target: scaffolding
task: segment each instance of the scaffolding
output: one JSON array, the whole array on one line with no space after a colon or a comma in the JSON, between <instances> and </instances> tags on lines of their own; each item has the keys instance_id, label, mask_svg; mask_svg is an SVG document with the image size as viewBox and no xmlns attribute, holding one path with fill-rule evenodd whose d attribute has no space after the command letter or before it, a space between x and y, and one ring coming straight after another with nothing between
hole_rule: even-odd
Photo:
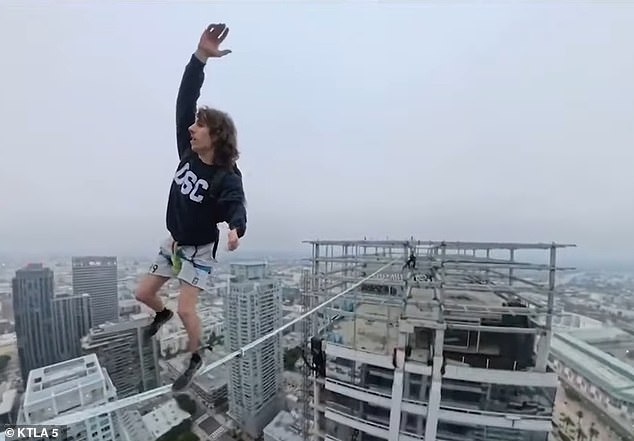
<instances>
[{"instance_id":1,"label":"scaffolding","mask_svg":"<svg viewBox=\"0 0 634 441\"><path fill-rule=\"evenodd\" d=\"M507 243L420 241L411 239L406 241L312 241L312 301L321 305L336 297L316 317L319 329L304 327L304 341L318 345L326 360L325 375L310 371L313 388L312 415L306 414L312 421L312 430L305 424L304 440L358 439L363 422L367 422L363 403L347 406L345 414L348 431L338 438L326 426L337 418L339 404L332 401L334 390L346 390L340 401L353 392L373 393L364 382L370 360L392 360L385 368L394 370L393 387L389 399L390 413L383 432L375 431L378 438L397 439L400 426L406 425L401 414L404 401L403 366L409 362L412 369L427 373L432 382L426 400L426 412L418 420L417 430L400 432L415 439L436 440L441 381L447 365L494 369L500 373L530 371L534 373L546 373L552 328L552 317L560 312L555 308L556 272L573 268L557 267L557 250L571 245L551 243ZM524 357L506 343L501 356L482 356L483 346L493 341L492 337L532 346L516 348L528 354ZM368 274L380 267L385 269L367 279ZM551 420L549 414L540 417L540 424ZM350 283L359 285L351 290Z\"/></svg>"},{"instance_id":2,"label":"scaffolding","mask_svg":"<svg viewBox=\"0 0 634 441\"><path fill-rule=\"evenodd\" d=\"M529 368L535 372L545 372L555 310L556 271L567 269L557 267L557 249L572 246L545 242L536 244L423 241L410 239L402 241L309 241L312 248L311 266L302 275L302 314L295 319L204 367L198 375L204 374L235 359L301 321L306 365L303 371L302 397L303 435L305 440L338 439L328 434L328 423L338 411L327 385L342 381L362 388L371 358L394 372L394 383L389 401L391 407L386 439L397 439L402 422L403 372L406 366L429 376L433 381L428 399L424 428L419 418L415 439L435 440L440 402L440 377L449 364L520 371ZM534 336L535 358L507 360L470 356L456 357L460 344L466 352L481 345L480 336L485 333L492 335L497 333ZM70 425L146 402L171 392L169 384L136 395L61 415L42 422L41 426ZM467 336L466 341L451 345L443 336L450 333ZM357 427L342 439L357 439L360 431ZM347 358L348 362L344 373L334 361ZM361 405L356 411L362 420L363 409ZM478 334L477 342L469 337Z\"/></svg>"}]
</instances>

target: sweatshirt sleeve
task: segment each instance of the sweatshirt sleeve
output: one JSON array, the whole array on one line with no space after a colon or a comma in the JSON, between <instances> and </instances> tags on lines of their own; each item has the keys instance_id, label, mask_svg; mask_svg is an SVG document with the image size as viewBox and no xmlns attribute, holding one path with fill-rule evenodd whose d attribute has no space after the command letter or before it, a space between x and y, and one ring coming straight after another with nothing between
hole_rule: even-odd
<instances>
[{"instance_id":1,"label":"sweatshirt sleeve","mask_svg":"<svg viewBox=\"0 0 634 441\"><path fill-rule=\"evenodd\" d=\"M244 191L241 176L235 173L227 176L221 193L218 200L224 214L223 221L227 222L230 229L237 229L238 237L242 237L246 234L247 216Z\"/></svg>"},{"instance_id":2,"label":"sweatshirt sleeve","mask_svg":"<svg viewBox=\"0 0 634 441\"><path fill-rule=\"evenodd\" d=\"M176 133L178 153L181 159L190 148L190 137L188 129L195 121L196 107L202 85L204 81L204 71L205 63L192 54L190 60L186 66L183 74L178 92L176 103Z\"/></svg>"}]
</instances>

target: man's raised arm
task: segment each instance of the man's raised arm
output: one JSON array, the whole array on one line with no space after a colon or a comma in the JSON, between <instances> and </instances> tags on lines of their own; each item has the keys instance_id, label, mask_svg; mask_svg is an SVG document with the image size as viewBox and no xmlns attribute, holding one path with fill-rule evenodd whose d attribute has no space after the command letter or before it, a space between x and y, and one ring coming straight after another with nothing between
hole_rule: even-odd
<instances>
[{"instance_id":1,"label":"man's raised arm","mask_svg":"<svg viewBox=\"0 0 634 441\"><path fill-rule=\"evenodd\" d=\"M230 53L230 50L219 50L218 46L226 37L229 31L224 24L211 24L206 28L201 37L196 51L191 57L186 67L181 80L176 103L176 134L179 157L180 159L190 148L190 135L188 129L195 122L196 106L205 77L203 71L209 57L221 57Z\"/></svg>"}]
</instances>

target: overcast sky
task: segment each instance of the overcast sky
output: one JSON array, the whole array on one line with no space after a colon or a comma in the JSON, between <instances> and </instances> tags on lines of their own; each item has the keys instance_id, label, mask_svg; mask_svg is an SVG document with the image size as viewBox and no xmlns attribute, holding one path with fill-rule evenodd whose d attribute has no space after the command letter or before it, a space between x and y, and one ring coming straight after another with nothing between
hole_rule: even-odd
<instances>
[{"instance_id":1,"label":"overcast sky","mask_svg":"<svg viewBox=\"0 0 634 441\"><path fill-rule=\"evenodd\" d=\"M577 243L579 255L629 259L634 245L634 56L634 8L615 4L580 5L562 1L555 5L468 6L466 1L441 6L411 2L356 2L315 6L299 1L220 5L214 2L131 5L0 6L0 48L3 60L0 72L0 254L83 253L137 254L152 257L165 233L165 212L168 190L177 162L174 127L174 103L181 74L206 24L225 21L231 30L224 46L234 53L208 64L201 102L229 111L238 127L249 214L248 231L239 251L297 248L302 240L316 238L403 238L508 241L556 241Z\"/></svg>"}]
</instances>

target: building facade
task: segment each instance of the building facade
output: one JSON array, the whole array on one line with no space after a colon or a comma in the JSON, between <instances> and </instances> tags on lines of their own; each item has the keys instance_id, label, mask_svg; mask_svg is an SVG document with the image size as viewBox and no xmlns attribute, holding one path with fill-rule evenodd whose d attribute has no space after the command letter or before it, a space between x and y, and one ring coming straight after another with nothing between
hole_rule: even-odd
<instances>
[{"instance_id":1,"label":"building facade","mask_svg":"<svg viewBox=\"0 0 634 441\"><path fill-rule=\"evenodd\" d=\"M82 341L82 349L85 354L95 353L101 364L107 371L116 389L119 398L125 398L160 386L160 372L158 362L159 351L157 340L153 339L146 344L143 337L144 330L152 321L147 314L143 314L143 318L139 318L123 322L103 324L92 328L89 333Z\"/></svg>"},{"instance_id":2,"label":"building facade","mask_svg":"<svg viewBox=\"0 0 634 441\"><path fill-rule=\"evenodd\" d=\"M242 428L245 433L254 438L261 436L263 428L275 417L284 402L281 393L282 388L283 358L281 336L277 335L247 353L242 357L231 362L229 378L229 414ZM231 264L231 273L233 277L224 303L225 311L225 347L230 353L276 329L282 325L282 309L281 286L279 282L269 276L266 263Z\"/></svg>"},{"instance_id":3,"label":"building facade","mask_svg":"<svg viewBox=\"0 0 634 441\"><path fill-rule=\"evenodd\" d=\"M119 314L117 275L117 257L87 256L72 258L72 270L73 292L76 295L90 294L91 308L91 323L93 327L108 322L118 322Z\"/></svg>"},{"instance_id":4,"label":"building facade","mask_svg":"<svg viewBox=\"0 0 634 441\"><path fill-rule=\"evenodd\" d=\"M18 352L22 380L26 383L28 375L31 370L52 364L62 360L61 355L57 352L53 302L54 296L54 272L40 264L30 264L17 271L12 283L13 305Z\"/></svg>"},{"instance_id":5,"label":"building facade","mask_svg":"<svg viewBox=\"0 0 634 441\"><path fill-rule=\"evenodd\" d=\"M81 339L88 334L91 326L90 296L87 294L80 295L58 296L54 298L53 311L54 309L54 324L56 336L56 344L57 352L61 360L65 360L75 358L82 355L81 346Z\"/></svg>"}]
</instances>

